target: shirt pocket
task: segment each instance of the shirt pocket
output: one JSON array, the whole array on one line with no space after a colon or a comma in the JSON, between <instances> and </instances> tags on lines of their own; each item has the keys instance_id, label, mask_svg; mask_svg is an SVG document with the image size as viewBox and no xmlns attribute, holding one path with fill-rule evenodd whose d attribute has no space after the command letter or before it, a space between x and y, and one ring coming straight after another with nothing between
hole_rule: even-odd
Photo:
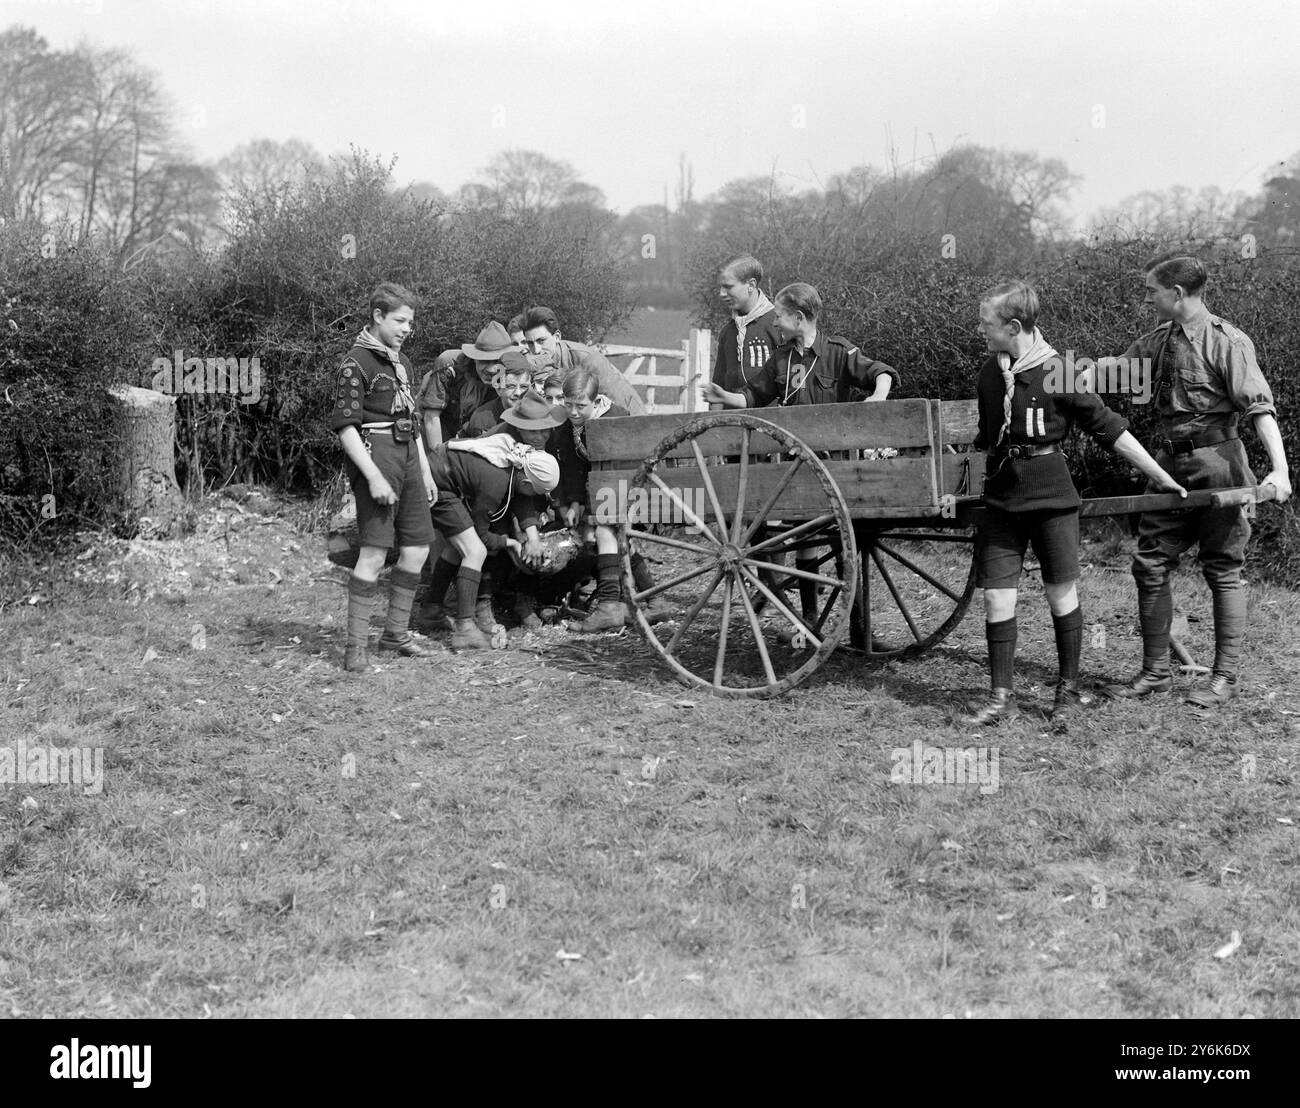
<instances>
[{"instance_id":1,"label":"shirt pocket","mask_svg":"<svg viewBox=\"0 0 1300 1108\"><path fill-rule=\"evenodd\" d=\"M1179 353L1173 367L1187 407L1194 412L1207 411L1217 406L1222 399L1222 389L1218 376L1201 357L1191 350Z\"/></svg>"},{"instance_id":2,"label":"shirt pocket","mask_svg":"<svg viewBox=\"0 0 1300 1108\"><path fill-rule=\"evenodd\" d=\"M838 379L833 375L815 372L811 376L809 380L810 401L814 403L835 403L838 398Z\"/></svg>"}]
</instances>

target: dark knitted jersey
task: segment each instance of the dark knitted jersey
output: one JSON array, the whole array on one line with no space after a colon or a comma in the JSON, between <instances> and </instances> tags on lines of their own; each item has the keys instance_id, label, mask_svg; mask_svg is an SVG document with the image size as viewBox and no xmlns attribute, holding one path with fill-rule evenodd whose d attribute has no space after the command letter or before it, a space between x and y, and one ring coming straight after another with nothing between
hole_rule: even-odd
<instances>
[{"instance_id":1,"label":"dark knitted jersey","mask_svg":"<svg viewBox=\"0 0 1300 1108\"><path fill-rule=\"evenodd\" d=\"M1129 425L1123 417L1106 406L1095 392L1086 390L1076 374L1068 374L1062 359L1058 358L1015 375L1010 426L1001 446L1020 445L1039 446L1061 442L1075 425L1109 450ZM974 448L988 451L984 502L1008 510L1066 509L1079 507L1080 499L1071 479L1065 457L1061 452L1021 459L997 456L998 434L1004 419L1005 384L995 355L982 362L977 381L979 428Z\"/></svg>"},{"instance_id":2,"label":"dark knitted jersey","mask_svg":"<svg viewBox=\"0 0 1300 1108\"><path fill-rule=\"evenodd\" d=\"M725 324L720 335L712 378L712 382L729 391L739 391L757 377L782 342L781 335L775 324L775 307L749 323L746 329L742 351L737 350L738 327L734 317Z\"/></svg>"},{"instance_id":3,"label":"dark knitted jersey","mask_svg":"<svg viewBox=\"0 0 1300 1108\"><path fill-rule=\"evenodd\" d=\"M586 435L585 425L580 428L569 421L552 431L546 450L557 458L560 470L560 481L555 496L558 503L565 507L574 502L588 504L587 480L592 465L585 453ZM627 410L616 404L612 404L600 418L625 417L629 415Z\"/></svg>"},{"instance_id":4,"label":"dark knitted jersey","mask_svg":"<svg viewBox=\"0 0 1300 1108\"><path fill-rule=\"evenodd\" d=\"M469 509L477 533L489 551L496 552L506 548L506 535L494 529L494 516L502 518L503 507L522 529L538 524L535 497L519 493L520 474L514 467L504 468L496 466L481 456L468 451L451 449L444 443L429 452L430 469L441 498L445 494L460 497Z\"/></svg>"}]
</instances>

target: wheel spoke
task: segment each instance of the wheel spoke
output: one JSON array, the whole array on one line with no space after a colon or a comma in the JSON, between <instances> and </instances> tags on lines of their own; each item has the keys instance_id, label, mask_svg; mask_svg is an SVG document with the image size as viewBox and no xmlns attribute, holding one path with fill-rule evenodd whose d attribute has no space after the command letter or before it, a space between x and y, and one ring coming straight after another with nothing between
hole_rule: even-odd
<instances>
[{"instance_id":1,"label":"wheel spoke","mask_svg":"<svg viewBox=\"0 0 1300 1108\"><path fill-rule=\"evenodd\" d=\"M791 609L759 579L742 566L738 566L737 570L765 596L768 602L774 606L794 627L803 629L807 641L813 645L816 650L821 648L822 642L802 618L796 617Z\"/></svg>"},{"instance_id":2,"label":"wheel spoke","mask_svg":"<svg viewBox=\"0 0 1300 1108\"><path fill-rule=\"evenodd\" d=\"M714 671L713 683L715 688L721 688L725 666L725 659L730 616L734 585L733 575L727 574L725 580L721 620Z\"/></svg>"},{"instance_id":3,"label":"wheel spoke","mask_svg":"<svg viewBox=\"0 0 1300 1108\"><path fill-rule=\"evenodd\" d=\"M703 454L697 439L691 438L691 446L697 461L704 486L718 524L718 531L724 541L727 537L729 528L728 523L724 515Z\"/></svg>"},{"instance_id":4,"label":"wheel spoke","mask_svg":"<svg viewBox=\"0 0 1300 1108\"><path fill-rule=\"evenodd\" d=\"M686 572L663 582L658 582L648 589L632 594L635 600L648 600L667 590L703 575L716 567L716 562Z\"/></svg>"},{"instance_id":5,"label":"wheel spoke","mask_svg":"<svg viewBox=\"0 0 1300 1108\"><path fill-rule=\"evenodd\" d=\"M750 428L746 425L742 430L741 449L739 460L738 480L735 513L731 533L732 543L739 543L744 511L747 488L748 466L748 449L750 441Z\"/></svg>"},{"instance_id":6,"label":"wheel spoke","mask_svg":"<svg viewBox=\"0 0 1300 1108\"><path fill-rule=\"evenodd\" d=\"M667 654L673 655L684 633L707 603L726 573L725 567L716 567L714 579L688 611L676 629L665 649Z\"/></svg>"},{"instance_id":7,"label":"wheel spoke","mask_svg":"<svg viewBox=\"0 0 1300 1108\"><path fill-rule=\"evenodd\" d=\"M831 514L826 514L792 528L744 550L744 554L748 556L760 551L822 527L829 523L835 522L835 516ZM823 545L822 542L815 545Z\"/></svg>"},{"instance_id":8,"label":"wheel spoke","mask_svg":"<svg viewBox=\"0 0 1300 1108\"><path fill-rule=\"evenodd\" d=\"M657 473L651 472L647 476L680 509L687 520L700 529L701 533L714 543L721 544L705 522L684 502L680 496L659 477Z\"/></svg>"},{"instance_id":9,"label":"wheel spoke","mask_svg":"<svg viewBox=\"0 0 1300 1108\"><path fill-rule=\"evenodd\" d=\"M789 470L784 474L777 487L757 514L736 545L743 547L748 543L756 530L760 526L800 469L804 461L803 455L799 454Z\"/></svg>"},{"instance_id":10,"label":"wheel spoke","mask_svg":"<svg viewBox=\"0 0 1300 1108\"><path fill-rule=\"evenodd\" d=\"M868 551L864 549L860 558L861 566L861 594L859 600L861 607L864 636L864 649L870 654L872 650L873 635L870 588L870 565L868 561Z\"/></svg>"},{"instance_id":11,"label":"wheel spoke","mask_svg":"<svg viewBox=\"0 0 1300 1108\"><path fill-rule=\"evenodd\" d=\"M961 595L953 590L906 557L891 548L882 542L876 541L876 548L883 551L954 601L960 601Z\"/></svg>"},{"instance_id":12,"label":"wheel spoke","mask_svg":"<svg viewBox=\"0 0 1300 1108\"><path fill-rule=\"evenodd\" d=\"M916 642L921 643L923 639L912 616L885 565L874 547L871 552L871 557L881 575L895 602L906 621Z\"/></svg>"},{"instance_id":13,"label":"wheel spoke","mask_svg":"<svg viewBox=\"0 0 1300 1108\"><path fill-rule=\"evenodd\" d=\"M832 587L842 587L843 582L837 578L833 578L817 573L749 558L743 558L742 562L746 565L784 574L790 577L796 577ZM790 582L782 581L778 587L782 588Z\"/></svg>"},{"instance_id":14,"label":"wheel spoke","mask_svg":"<svg viewBox=\"0 0 1300 1108\"><path fill-rule=\"evenodd\" d=\"M676 538L645 532L637 531L631 533L631 538L639 541L643 540L661 544L695 553L713 559L716 555L716 549L712 550L692 544Z\"/></svg>"},{"instance_id":15,"label":"wheel spoke","mask_svg":"<svg viewBox=\"0 0 1300 1108\"><path fill-rule=\"evenodd\" d=\"M769 684L775 685L777 680L766 645L762 627L748 593L742 584L740 594L755 640L764 670ZM739 566L733 571L741 575L744 571Z\"/></svg>"},{"instance_id":16,"label":"wheel spoke","mask_svg":"<svg viewBox=\"0 0 1300 1108\"><path fill-rule=\"evenodd\" d=\"M836 586L831 592L826 603L823 607L814 630L819 635L835 604L843 592L842 586Z\"/></svg>"}]
</instances>

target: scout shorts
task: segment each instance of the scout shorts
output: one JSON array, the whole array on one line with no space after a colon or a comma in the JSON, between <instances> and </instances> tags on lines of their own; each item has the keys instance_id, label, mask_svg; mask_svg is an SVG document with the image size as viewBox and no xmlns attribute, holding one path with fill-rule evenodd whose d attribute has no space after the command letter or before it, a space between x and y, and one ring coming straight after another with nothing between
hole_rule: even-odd
<instances>
[{"instance_id":1,"label":"scout shorts","mask_svg":"<svg viewBox=\"0 0 1300 1108\"><path fill-rule=\"evenodd\" d=\"M348 468L356 504L360 545L385 549L428 546L434 538L426 491L419 463L418 449L414 441L397 445L390 436L371 432L369 436L372 459L399 499L393 505L380 505L371 497L368 480L349 461Z\"/></svg>"},{"instance_id":2,"label":"scout shorts","mask_svg":"<svg viewBox=\"0 0 1300 1108\"><path fill-rule=\"evenodd\" d=\"M986 589L1017 588L1022 574L1025 554L1030 543L1041 565L1042 579L1047 584L1066 584L1079 578L1079 514L1077 509L1046 509L1012 512L989 506L977 539L978 561L977 585Z\"/></svg>"}]
</instances>

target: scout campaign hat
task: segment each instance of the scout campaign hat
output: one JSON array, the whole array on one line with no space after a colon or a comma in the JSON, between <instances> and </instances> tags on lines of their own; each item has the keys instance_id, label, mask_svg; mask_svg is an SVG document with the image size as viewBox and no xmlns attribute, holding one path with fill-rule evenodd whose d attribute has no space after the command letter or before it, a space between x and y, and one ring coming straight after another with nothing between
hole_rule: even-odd
<instances>
[{"instance_id":1,"label":"scout campaign hat","mask_svg":"<svg viewBox=\"0 0 1300 1108\"><path fill-rule=\"evenodd\" d=\"M539 430L561 426L567 419L567 413L562 405L551 406L543 397L529 391L514 407L504 411L501 417L503 422L525 430Z\"/></svg>"},{"instance_id":2,"label":"scout campaign hat","mask_svg":"<svg viewBox=\"0 0 1300 1108\"><path fill-rule=\"evenodd\" d=\"M473 344L462 344L461 351L469 358L478 361L497 361L505 351L518 349L515 343L513 343L503 325L493 320L480 331Z\"/></svg>"}]
</instances>

